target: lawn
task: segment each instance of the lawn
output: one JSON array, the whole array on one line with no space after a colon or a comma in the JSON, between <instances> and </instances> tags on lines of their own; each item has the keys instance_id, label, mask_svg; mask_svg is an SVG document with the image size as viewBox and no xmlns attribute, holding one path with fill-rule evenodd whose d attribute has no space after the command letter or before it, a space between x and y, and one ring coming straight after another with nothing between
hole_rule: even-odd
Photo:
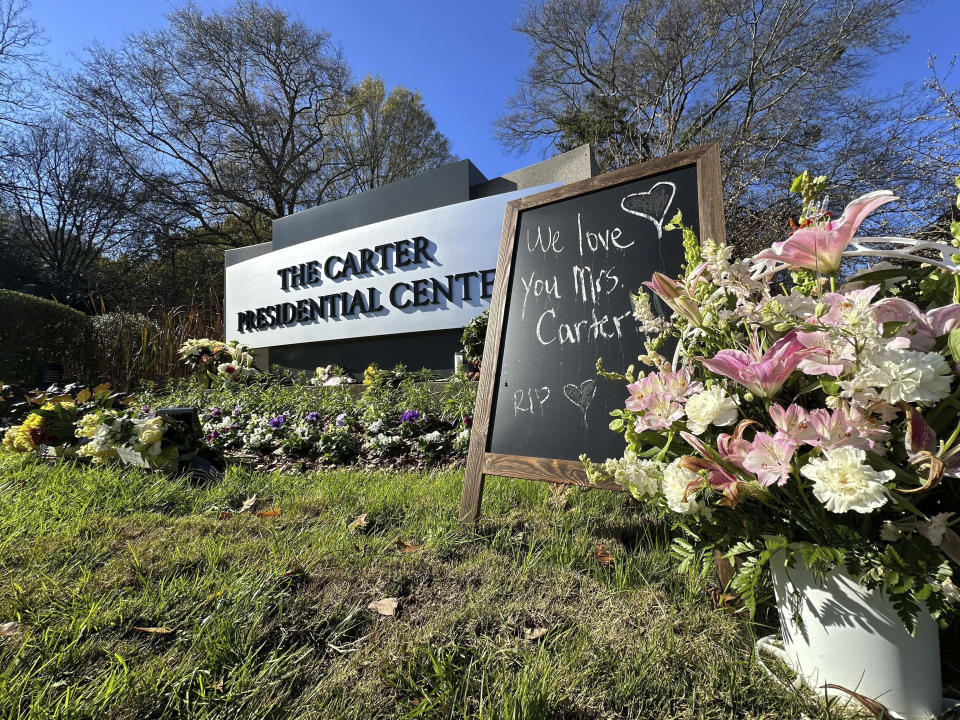
<instances>
[{"instance_id":1,"label":"lawn","mask_svg":"<svg viewBox=\"0 0 960 720\"><path fill-rule=\"evenodd\" d=\"M819 709L772 685L752 658L753 638L749 624L711 601L709 573L678 574L669 553L669 529L625 505L624 496L605 492L556 493L546 484L492 479L484 495L484 517L474 532L456 524L462 470L407 473L351 469L310 473L260 473L235 464L220 483L203 486L129 470L83 468L0 455L0 623L17 623L0 636L0 718L378 718L771 718L836 717L840 710ZM396 615L382 615L367 606L386 597L399 599Z\"/></svg>"}]
</instances>

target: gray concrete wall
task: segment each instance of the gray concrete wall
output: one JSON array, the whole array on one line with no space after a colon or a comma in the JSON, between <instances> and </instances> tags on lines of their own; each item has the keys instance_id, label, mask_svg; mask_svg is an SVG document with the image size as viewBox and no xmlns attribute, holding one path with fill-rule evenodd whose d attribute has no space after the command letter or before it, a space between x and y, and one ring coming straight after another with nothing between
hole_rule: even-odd
<instances>
[{"instance_id":1,"label":"gray concrete wall","mask_svg":"<svg viewBox=\"0 0 960 720\"><path fill-rule=\"evenodd\" d=\"M472 197L477 198L557 182L567 184L595 176L599 173L591 145L588 144L562 154L476 185L472 189Z\"/></svg>"},{"instance_id":2,"label":"gray concrete wall","mask_svg":"<svg viewBox=\"0 0 960 720\"><path fill-rule=\"evenodd\" d=\"M418 175L308 209L274 221L272 232L273 250L388 219L469 200L471 185L485 181L485 176L468 160L463 160Z\"/></svg>"}]
</instances>

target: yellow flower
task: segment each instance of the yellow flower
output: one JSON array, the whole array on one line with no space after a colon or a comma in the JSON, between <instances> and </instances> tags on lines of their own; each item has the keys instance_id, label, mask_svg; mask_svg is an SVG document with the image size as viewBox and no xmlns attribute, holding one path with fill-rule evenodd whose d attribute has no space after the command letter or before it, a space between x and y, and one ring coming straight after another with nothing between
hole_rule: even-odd
<instances>
[{"instance_id":1,"label":"yellow flower","mask_svg":"<svg viewBox=\"0 0 960 720\"><path fill-rule=\"evenodd\" d=\"M10 451L16 451L15 444L21 426L12 426L8 428L3 437L3 444L6 449Z\"/></svg>"},{"instance_id":2,"label":"yellow flower","mask_svg":"<svg viewBox=\"0 0 960 720\"><path fill-rule=\"evenodd\" d=\"M82 416L76 424L75 436L79 438L89 438L93 437L96 430L100 423L100 419L96 413L89 413Z\"/></svg>"},{"instance_id":3,"label":"yellow flower","mask_svg":"<svg viewBox=\"0 0 960 720\"><path fill-rule=\"evenodd\" d=\"M162 417L155 417L140 423L137 428L138 437L138 441L141 445L148 446L158 442L162 439L164 431L164 423Z\"/></svg>"},{"instance_id":4,"label":"yellow flower","mask_svg":"<svg viewBox=\"0 0 960 720\"><path fill-rule=\"evenodd\" d=\"M10 427L3 436L3 446L14 452L28 452L34 450L39 443L42 432L43 418L34 413L29 415L21 425Z\"/></svg>"}]
</instances>

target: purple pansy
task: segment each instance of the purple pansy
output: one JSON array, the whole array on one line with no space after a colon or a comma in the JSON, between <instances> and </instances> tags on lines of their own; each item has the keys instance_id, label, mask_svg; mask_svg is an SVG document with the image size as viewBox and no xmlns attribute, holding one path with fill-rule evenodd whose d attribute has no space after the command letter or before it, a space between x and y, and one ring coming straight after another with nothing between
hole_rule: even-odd
<instances>
[{"instance_id":1,"label":"purple pansy","mask_svg":"<svg viewBox=\"0 0 960 720\"><path fill-rule=\"evenodd\" d=\"M282 428L285 424L286 418L282 414L275 417L268 421L269 426L274 429L278 429Z\"/></svg>"},{"instance_id":2,"label":"purple pansy","mask_svg":"<svg viewBox=\"0 0 960 720\"><path fill-rule=\"evenodd\" d=\"M401 423L415 422L421 418L421 413L416 410L407 410L402 413L401 418Z\"/></svg>"}]
</instances>

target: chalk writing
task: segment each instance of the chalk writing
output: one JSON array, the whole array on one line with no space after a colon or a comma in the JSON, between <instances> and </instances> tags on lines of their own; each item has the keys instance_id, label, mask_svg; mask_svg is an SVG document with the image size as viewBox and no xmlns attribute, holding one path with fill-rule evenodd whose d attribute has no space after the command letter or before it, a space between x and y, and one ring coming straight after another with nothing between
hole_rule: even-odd
<instances>
[{"instance_id":1,"label":"chalk writing","mask_svg":"<svg viewBox=\"0 0 960 720\"><path fill-rule=\"evenodd\" d=\"M543 407L549 399L551 393L548 386L516 389L513 394L514 412L515 416L525 413L543 416Z\"/></svg>"},{"instance_id":2,"label":"chalk writing","mask_svg":"<svg viewBox=\"0 0 960 720\"><path fill-rule=\"evenodd\" d=\"M585 303L589 302L597 304L599 296L612 294L620 284L619 277L613 274L614 267L599 270L595 277L591 266L573 266L574 295L578 297Z\"/></svg>"},{"instance_id":3,"label":"chalk writing","mask_svg":"<svg viewBox=\"0 0 960 720\"><path fill-rule=\"evenodd\" d=\"M534 297L539 297L544 295L548 295L557 300L561 299L558 289L558 282L555 276L549 279L542 279L536 278L536 271L531 271L528 277L520 278L524 288L524 294L521 317L525 318L526 305L532 290Z\"/></svg>"},{"instance_id":4,"label":"chalk writing","mask_svg":"<svg viewBox=\"0 0 960 720\"><path fill-rule=\"evenodd\" d=\"M596 392L596 381L593 379L587 379L578 384L571 383L565 384L563 388L563 393L565 397L579 409L582 415L583 427L588 427L587 411L593 399Z\"/></svg>"},{"instance_id":5,"label":"chalk writing","mask_svg":"<svg viewBox=\"0 0 960 720\"><path fill-rule=\"evenodd\" d=\"M662 230L665 218L676 193L676 185L671 182L662 181L657 183L647 191L635 193L625 196L621 202L622 209L629 213L642 217L652 222L657 231L658 239L662 237Z\"/></svg>"}]
</instances>

